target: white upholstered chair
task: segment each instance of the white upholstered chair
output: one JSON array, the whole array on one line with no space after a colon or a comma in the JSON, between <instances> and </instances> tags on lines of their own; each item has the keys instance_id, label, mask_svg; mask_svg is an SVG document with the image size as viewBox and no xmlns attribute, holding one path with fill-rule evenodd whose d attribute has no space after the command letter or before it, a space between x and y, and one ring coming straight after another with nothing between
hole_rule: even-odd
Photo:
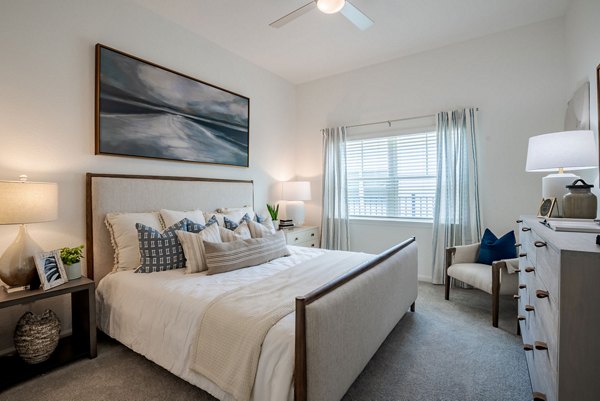
<instances>
[{"instance_id":1,"label":"white upholstered chair","mask_svg":"<svg viewBox=\"0 0 600 401\"><path fill-rule=\"evenodd\" d=\"M446 249L445 277L445 299L449 301L450 283L450 278L454 278L492 295L492 322L494 327L498 327L499 295L516 294L518 290L518 259L510 259L494 261L492 265L481 264L476 262L478 258L480 243L470 245L450 247ZM509 275L509 271L514 272Z\"/></svg>"}]
</instances>

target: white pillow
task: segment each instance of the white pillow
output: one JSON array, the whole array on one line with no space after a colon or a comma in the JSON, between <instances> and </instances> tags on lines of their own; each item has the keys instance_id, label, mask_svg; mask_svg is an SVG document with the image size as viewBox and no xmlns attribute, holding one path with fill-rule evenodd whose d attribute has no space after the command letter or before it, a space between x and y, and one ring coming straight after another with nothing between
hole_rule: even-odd
<instances>
[{"instance_id":1,"label":"white pillow","mask_svg":"<svg viewBox=\"0 0 600 401\"><path fill-rule=\"evenodd\" d=\"M195 273L207 270L205 259L205 255L203 241L212 242L221 242L220 231L219 225L211 224L199 233L194 233L178 230L176 234L182 246L186 260L185 273Z\"/></svg>"},{"instance_id":2,"label":"white pillow","mask_svg":"<svg viewBox=\"0 0 600 401\"><path fill-rule=\"evenodd\" d=\"M198 209L191 211L178 211L162 209L160 211L160 216L165 227L169 227L182 220L186 218L190 220L195 223L204 225L206 224L203 212Z\"/></svg>"},{"instance_id":3,"label":"white pillow","mask_svg":"<svg viewBox=\"0 0 600 401\"><path fill-rule=\"evenodd\" d=\"M274 228L270 230L264 223L266 222L260 223L258 223L254 221L248 221L247 224L252 238L261 238L274 234L275 232ZM271 221L271 225L272 227L272 223Z\"/></svg>"},{"instance_id":4,"label":"white pillow","mask_svg":"<svg viewBox=\"0 0 600 401\"><path fill-rule=\"evenodd\" d=\"M140 254L138 237L138 233L136 227L136 223L140 223L153 228L159 231L163 229L158 212L151 212L149 213L108 213L105 219L105 223L109 231L114 251L114 262L113 271L119 271L135 269L140 266Z\"/></svg>"}]
</instances>

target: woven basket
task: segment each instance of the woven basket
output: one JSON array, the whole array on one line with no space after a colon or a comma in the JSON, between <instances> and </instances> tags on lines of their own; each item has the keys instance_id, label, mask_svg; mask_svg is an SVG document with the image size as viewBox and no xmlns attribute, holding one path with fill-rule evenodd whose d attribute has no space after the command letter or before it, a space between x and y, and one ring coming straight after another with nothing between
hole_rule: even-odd
<instances>
[{"instance_id":1,"label":"woven basket","mask_svg":"<svg viewBox=\"0 0 600 401\"><path fill-rule=\"evenodd\" d=\"M35 364L43 362L47 360L57 347L61 328L61 324L59 319L53 311L48 309L42 315L36 315L30 312L26 312L20 319L15 330L14 337L15 347L20 357L26 362L30 364Z\"/></svg>"}]
</instances>

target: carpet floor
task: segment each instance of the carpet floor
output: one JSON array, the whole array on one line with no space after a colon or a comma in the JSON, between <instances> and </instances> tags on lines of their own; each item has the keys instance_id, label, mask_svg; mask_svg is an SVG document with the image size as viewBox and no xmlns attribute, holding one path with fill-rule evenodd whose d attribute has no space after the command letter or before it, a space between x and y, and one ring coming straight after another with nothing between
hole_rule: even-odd
<instances>
[{"instance_id":1,"label":"carpet floor","mask_svg":"<svg viewBox=\"0 0 600 401\"><path fill-rule=\"evenodd\" d=\"M415 314L408 312L386 340L344 397L344 401L516 401L531 400L531 387L520 337L516 337L516 303L509 297L501 297L499 329L491 326L491 297L477 290L451 289L451 302L443 300L444 287L420 282ZM180 400L211 401L216 400L205 392L182 380L111 339L101 335L98 345L98 358L81 360L11 388L0 394L0 401L80 401L147 401Z\"/></svg>"}]
</instances>

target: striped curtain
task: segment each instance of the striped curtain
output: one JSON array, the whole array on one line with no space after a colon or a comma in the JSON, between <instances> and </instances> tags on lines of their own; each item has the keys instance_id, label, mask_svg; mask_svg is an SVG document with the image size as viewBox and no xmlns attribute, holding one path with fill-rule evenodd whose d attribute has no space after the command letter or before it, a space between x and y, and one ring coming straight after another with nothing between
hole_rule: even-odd
<instances>
[{"instance_id":1,"label":"striped curtain","mask_svg":"<svg viewBox=\"0 0 600 401\"><path fill-rule=\"evenodd\" d=\"M349 229L347 175L346 168L346 127L337 127L335 128L327 128L322 130L324 159L323 182L322 226L321 247L326 249L341 250L349 250Z\"/></svg>"},{"instance_id":2,"label":"striped curtain","mask_svg":"<svg viewBox=\"0 0 600 401\"><path fill-rule=\"evenodd\" d=\"M445 252L446 247L470 244L479 242L481 237L481 224L478 185L476 136L477 110L471 108L438 113L437 118L438 161L433 233L433 266L432 283L437 284L444 284Z\"/></svg>"}]
</instances>

